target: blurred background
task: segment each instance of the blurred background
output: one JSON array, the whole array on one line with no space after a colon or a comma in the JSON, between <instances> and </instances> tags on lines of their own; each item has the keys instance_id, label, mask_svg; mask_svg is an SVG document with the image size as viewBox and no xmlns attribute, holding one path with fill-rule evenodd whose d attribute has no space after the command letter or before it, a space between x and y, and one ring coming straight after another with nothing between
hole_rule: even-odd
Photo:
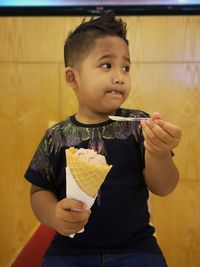
<instances>
[{"instance_id":1,"label":"blurred background","mask_svg":"<svg viewBox=\"0 0 200 267\"><path fill-rule=\"evenodd\" d=\"M128 25L128 35L132 64L131 74L132 80L132 90L129 98L123 106L129 108L137 108L150 112L159 111L166 119L179 126L183 132L182 142L175 152L174 159L180 171L180 181L175 191L165 198L150 195L151 222L156 226L156 235L170 267L200 267L200 144L199 140L200 122L200 16L196 14L160 14L121 14L121 16ZM53 14L53 16L24 16L24 14L0 16L0 144L1 148L0 157L0 168L1 172L0 187L1 210L0 249L0 267L10 266L34 233L39 224L32 212L29 202L29 196L30 184L22 177L46 129L56 122L64 119L68 116L76 112L77 104L72 90L66 85L64 75L63 50L64 42L70 30L74 29L82 20L83 16L77 14L74 16Z\"/></svg>"}]
</instances>

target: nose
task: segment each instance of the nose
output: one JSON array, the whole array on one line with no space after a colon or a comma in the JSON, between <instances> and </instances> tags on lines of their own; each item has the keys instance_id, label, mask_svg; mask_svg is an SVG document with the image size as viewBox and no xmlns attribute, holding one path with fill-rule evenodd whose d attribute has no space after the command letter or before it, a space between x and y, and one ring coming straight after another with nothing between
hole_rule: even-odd
<instances>
[{"instance_id":1,"label":"nose","mask_svg":"<svg viewBox=\"0 0 200 267\"><path fill-rule=\"evenodd\" d=\"M115 75L112 80L113 84L124 84L124 78L122 73L121 72L117 72L116 74L115 72Z\"/></svg>"}]
</instances>

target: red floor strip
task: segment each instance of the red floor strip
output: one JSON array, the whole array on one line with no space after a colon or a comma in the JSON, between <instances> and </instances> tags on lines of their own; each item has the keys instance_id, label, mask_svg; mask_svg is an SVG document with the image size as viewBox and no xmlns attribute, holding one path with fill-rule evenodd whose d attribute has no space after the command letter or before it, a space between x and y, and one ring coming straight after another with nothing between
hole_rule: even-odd
<instances>
[{"instance_id":1,"label":"red floor strip","mask_svg":"<svg viewBox=\"0 0 200 267\"><path fill-rule=\"evenodd\" d=\"M55 233L55 231L54 230L43 225L42 226L41 224L32 237L18 256L15 261L11 266L12 267L41 267L42 265L42 258L53 237Z\"/></svg>"}]
</instances>

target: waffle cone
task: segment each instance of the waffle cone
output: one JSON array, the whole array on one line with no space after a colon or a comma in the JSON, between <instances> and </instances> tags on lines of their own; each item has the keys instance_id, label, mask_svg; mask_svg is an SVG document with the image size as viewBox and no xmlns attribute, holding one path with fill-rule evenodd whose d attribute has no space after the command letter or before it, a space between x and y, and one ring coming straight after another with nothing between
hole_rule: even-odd
<instances>
[{"instance_id":1,"label":"waffle cone","mask_svg":"<svg viewBox=\"0 0 200 267\"><path fill-rule=\"evenodd\" d=\"M82 160L75 155L73 154L78 150L73 147L68 148L70 149L66 149L67 166L69 167L72 174L77 183L81 189L83 191L88 195L92 197L96 196L101 185L104 181L106 177L112 166L107 165L103 166L93 164L84 160Z\"/></svg>"}]
</instances>

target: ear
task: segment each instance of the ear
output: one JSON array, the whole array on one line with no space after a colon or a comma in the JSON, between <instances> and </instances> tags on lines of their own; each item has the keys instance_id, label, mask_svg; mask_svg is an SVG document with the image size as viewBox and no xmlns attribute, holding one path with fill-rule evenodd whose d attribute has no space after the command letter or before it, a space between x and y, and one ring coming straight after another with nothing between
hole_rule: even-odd
<instances>
[{"instance_id":1,"label":"ear","mask_svg":"<svg viewBox=\"0 0 200 267\"><path fill-rule=\"evenodd\" d=\"M65 73L66 81L69 85L71 87L74 89L76 89L78 85L77 80L77 74L74 68L70 67L66 67L65 69Z\"/></svg>"}]
</instances>

